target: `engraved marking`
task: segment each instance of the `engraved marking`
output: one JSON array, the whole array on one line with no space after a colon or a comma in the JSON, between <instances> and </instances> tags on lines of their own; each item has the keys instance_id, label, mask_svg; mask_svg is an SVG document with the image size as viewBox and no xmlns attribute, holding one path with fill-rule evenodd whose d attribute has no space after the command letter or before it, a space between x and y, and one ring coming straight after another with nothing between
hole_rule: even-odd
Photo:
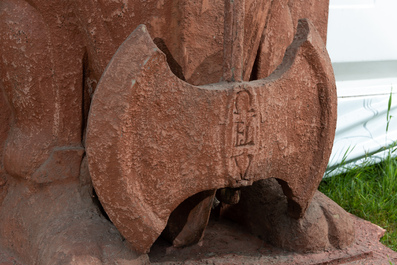
<instances>
[{"instance_id":1,"label":"engraved marking","mask_svg":"<svg viewBox=\"0 0 397 265\"><path fill-rule=\"evenodd\" d=\"M253 155L252 154L248 154L247 151L246 152L236 156L234 156L234 160L239 171L240 176L242 179L246 179L249 167L250 167L253 157Z\"/></svg>"},{"instance_id":2,"label":"engraved marking","mask_svg":"<svg viewBox=\"0 0 397 265\"><path fill-rule=\"evenodd\" d=\"M254 127L252 121L255 116L256 116L255 111L252 107L252 103L251 94L247 91L241 91L236 94L234 117L235 129L235 135L236 141L235 146L237 147L239 146L254 145Z\"/></svg>"},{"instance_id":3,"label":"engraved marking","mask_svg":"<svg viewBox=\"0 0 397 265\"><path fill-rule=\"evenodd\" d=\"M265 118L262 116L264 116L261 112L260 114L260 121L261 123L265 123Z\"/></svg>"},{"instance_id":4,"label":"engraved marking","mask_svg":"<svg viewBox=\"0 0 397 265\"><path fill-rule=\"evenodd\" d=\"M246 90L236 92L233 109L233 136L232 143L234 151L232 157L236 172L240 177L242 179L249 179L248 172L254 157L255 151L255 144L257 143L256 132L258 119L255 108L254 110L253 98L250 92Z\"/></svg>"}]
</instances>

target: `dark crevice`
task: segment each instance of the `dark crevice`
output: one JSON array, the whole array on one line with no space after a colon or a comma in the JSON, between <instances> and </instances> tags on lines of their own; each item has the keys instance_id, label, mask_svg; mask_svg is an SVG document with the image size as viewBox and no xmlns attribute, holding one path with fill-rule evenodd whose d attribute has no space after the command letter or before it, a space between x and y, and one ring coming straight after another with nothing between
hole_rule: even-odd
<instances>
[{"instance_id":1,"label":"dark crevice","mask_svg":"<svg viewBox=\"0 0 397 265\"><path fill-rule=\"evenodd\" d=\"M163 231L161 235L164 239L171 243L179 234L183 230L185 226L191 227L191 224L188 223L193 221L188 219L193 211L196 207L203 207L199 205L204 201L211 197L214 197L215 193L215 190L206 190L208 191L203 191L196 194L186 199L173 210L169 217L167 225ZM202 234L203 230L196 230L195 232L198 234ZM211 205L209 208L205 208L204 211L206 210L211 211ZM198 228L204 229L204 227L193 227ZM205 212L204 215L200 215L205 217Z\"/></svg>"},{"instance_id":2,"label":"dark crevice","mask_svg":"<svg viewBox=\"0 0 397 265\"><path fill-rule=\"evenodd\" d=\"M99 200L94 188L93 187L92 194L92 198L94 205L98 208L100 212L105 218L111 222L110 218L109 217L103 207Z\"/></svg>"},{"instance_id":3,"label":"dark crevice","mask_svg":"<svg viewBox=\"0 0 397 265\"><path fill-rule=\"evenodd\" d=\"M184 78L183 70L182 68L174 58L166 45L163 39L159 38L155 38L153 41L162 52L166 55L167 61L168 64L171 70L174 74L176 76L180 79L184 81L186 81L185 76Z\"/></svg>"},{"instance_id":4,"label":"dark crevice","mask_svg":"<svg viewBox=\"0 0 397 265\"><path fill-rule=\"evenodd\" d=\"M269 22L271 18L271 13L273 9L274 0L271 0L270 6L268 9L266 18L266 22L263 28L261 39L259 44L255 59L251 72L250 79L249 81L257 80L260 78L259 75L259 66L260 56L262 52L262 46L264 39L264 35L263 35L266 31L269 24Z\"/></svg>"},{"instance_id":5,"label":"dark crevice","mask_svg":"<svg viewBox=\"0 0 397 265\"><path fill-rule=\"evenodd\" d=\"M258 80L259 70L259 63L261 51L261 45L259 45L256 55L256 56L252 69L249 81Z\"/></svg>"},{"instance_id":6,"label":"dark crevice","mask_svg":"<svg viewBox=\"0 0 397 265\"><path fill-rule=\"evenodd\" d=\"M83 57L82 66L82 106L81 104L82 109L81 113L82 117L81 130L81 140L84 147L85 145L85 132L87 124L89 108L90 108L91 101L89 89L89 84L87 83L87 79L90 75L89 63L88 54L89 53L85 52Z\"/></svg>"},{"instance_id":7,"label":"dark crevice","mask_svg":"<svg viewBox=\"0 0 397 265\"><path fill-rule=\"evenodd\" d=\"M292 190L286 181L280 179L276 179L281 186L284 194L287 198L288 204L288 213L292 218L297 219L301 218L302 211L302 207L293 199L293 192Z\"/></svg>"}]
</instances>

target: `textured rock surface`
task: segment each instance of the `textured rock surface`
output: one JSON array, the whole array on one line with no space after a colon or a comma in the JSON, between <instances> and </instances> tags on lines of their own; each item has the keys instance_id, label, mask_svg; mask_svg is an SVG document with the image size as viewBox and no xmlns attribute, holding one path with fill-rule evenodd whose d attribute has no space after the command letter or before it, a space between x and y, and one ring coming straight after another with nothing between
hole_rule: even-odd
<instances>
[{"instance_id":1,"label":"textured rock surface","mask_svg":"<svg viewBox=\"0 0 397 265\"><path fill-rule=\"evenodd\" d=\"M289 202L289 214L297 218L302 217L322 178L332 146L336 121L336 93L332 68L322 40L310 22L301 20L296 37L279 68L268 78L252 82L222 83L196 87L178 79L169 69L164 55L154 44L143 26L137 28L123 44L113 58L102 77L92 103L87 131L87 153L94 186L109 217L127 240L140 252L146 252L164 229L171 212L186 199L198 192L220 188L246 186L257 180L273 177L281 180Z\"/></svg>"},{"instance_id":2,"label":"textured rock surface","mask_svg":"<svg viewBox=\"0 0 397 265\"><path fill-rule=\"evenodd\" d=\"M22 184L14 181L9 181L8 192L1 209L0 229L2 246L6 246L12 250L24 264L144 264L149 262L146 255L140 256L129 250L116 228L102 216L94 206L90 197L81 193L81 186L77 183L62 183L49 186L29 188Z\"/></svg>"},{"instance_id":3,"label":"textured rock surface","mask_svg":"<svg viewBox=\"0 0 397 265\"><path fill-rule=\"evenodd\" d=\"M28 264L87 264L125 262L129 264L147 262L147 255L138 255L127 246L112 224L103 217L95 203L95 196L85 162L85 130L91 98L106 67L121 44L139 24L145 24L156 45L167 55L166 61L176 76L194 85L201 85L219 82L224 76L225 19L231 19L225 11L224 1L198 1L178 0L148 1L118 0L112 1L78 0L53 1L41 0L1 0L0 5L0 215L0 242L3 247L13 252ZM280 64L285 50L292 40L298 19L302 17L310 18L325 41L328 1L260 1L246 0L244 6L244 21L239 27L244 36L242 40L242 50L238 58L242 58L241 73L245 81L267 77ZM281 149L288 144L285 139L287 132L283 132L279 138L275 135L266 135L279 143ZM234 168L234 172L244 171L246 161L240 159L238 169ZM204 136L198 135L196 141L198 149ZM185 194L171 203L174 209ZM162 135L183 144L174 139L177 135ZM284 131L281 122L279 127L272 130ZM240 88L233 88L230 98ZM286 155L293 150L283 148ZM274 161L280 164L293 162L286 161ZM175 108L166 110L172 115ZM143 160L142 164L154 162ZM120 202L128 195L124 193ZM311 197L310 192L303 196Z\"/></svg>"},{"instance_id":4,"label":"textured rock surface","mask_svg":"<svg viewBox=\"0 0 397 265\"><path fill-rule=\"evenodd\" d=\"M336 249L314 253L300 253L284 250L270 245L259 239L248 232L244 227L223 219L210 221L203 240L200 244L181 249L172 247L170 244L160 239L154 245L149 256L152 264L172 265L181 264L216 264L214 265L231 264L235 265L244 264L305 265L343 264L350 265L373 265L388 264L397 262L397 253L386 247L379 242L384 233L384 229L351 215L353 221L354 227L357 232L353 244L349 247L342 250Z\"/></svg>"},{"instance_id":5,"label":"textured rock surface","mask_svg":"<svg viewBox=\"0 0 397 265\"><path fill-rule=\"evenodd\" d=\"M183 248L184 249L176 248L160 238L153 246L149 255L150 261L153 264L171 265L182 264L214 264L218 265L229 264L236 264L234 265L246 264L307 265L307 264L318 265L330 264L361 265L365 264L372 265L397 263L397 253L381 244L379 240L384 234L385 230L371 223L356 217L352 216L356 232L356 237L353 245L343 250L333 250L316 253L299 253L283 250L265 243L255 236L246 231L242 226L223 219L219 220L211 219L205 233L203 240L198 244ZM29 265L32 263L23 263L19 261L12 254L0 249L0 265Z\"/></svg>"}]
</instances>

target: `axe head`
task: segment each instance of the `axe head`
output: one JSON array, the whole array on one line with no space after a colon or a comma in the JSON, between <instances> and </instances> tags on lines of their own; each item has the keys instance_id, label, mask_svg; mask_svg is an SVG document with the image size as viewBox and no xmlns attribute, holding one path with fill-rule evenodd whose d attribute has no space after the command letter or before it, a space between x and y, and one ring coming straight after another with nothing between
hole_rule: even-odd
<instances>
[{"instance_id":1,"label":"axe head","mask_svg":"<svg viewBox=\"0 0 397 265\"><path fill-rule=\"evenodd\" d=\"M335 83L331 64L321 38L309 21L301 19L294 41L287 50L283 62L274 73L265 79L248 82L214 84L203 86L193 86L177 78L167 66L165 55L155 46L144 25L139 26L118 49L102 76L92 100L87 129L86 148L92 181L100 201L111 220L137 252L147 252L164 229L173 210L186 199L200 192L222 188L250 185L255 181L268 178L276 178L281 184L289 202L291 216L298 218L303 215L324 173L331 151L336 123L336 96Z\"/></svg>"}]
</instances>

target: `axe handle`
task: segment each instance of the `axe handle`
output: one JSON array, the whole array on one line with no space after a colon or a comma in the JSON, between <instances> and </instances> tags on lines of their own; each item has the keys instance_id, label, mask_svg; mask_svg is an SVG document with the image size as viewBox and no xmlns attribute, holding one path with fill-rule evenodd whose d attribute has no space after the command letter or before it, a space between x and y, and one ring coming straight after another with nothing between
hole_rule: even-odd
<instances>
[{"instance_id":1,"label":"axe handle","mask_svg":"<svg viewBox=\"0 0 397 265\"><path fill-rule=\"evenodd\" d=\"M224 53L223 76L224 81L232 82L236 81L241 82L243 78L243 68L244 36L244 28L245 6L245 0L225 0L224 28Z\"/></svg>"}]
</instances>

